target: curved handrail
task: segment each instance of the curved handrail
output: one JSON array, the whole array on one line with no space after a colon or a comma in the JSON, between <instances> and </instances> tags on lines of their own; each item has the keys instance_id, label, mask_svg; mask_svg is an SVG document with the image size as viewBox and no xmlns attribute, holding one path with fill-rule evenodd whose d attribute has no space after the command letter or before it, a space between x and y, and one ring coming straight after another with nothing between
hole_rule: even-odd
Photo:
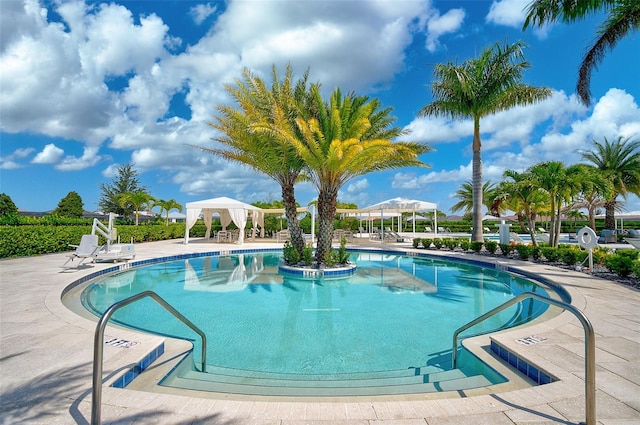
<instances>
[{"instance_id":1,"label":"curved handrail","mask_svg":"<svg viewBox=\"0 0 640 425\"><path fill-rule=\"evenodd\" d=\"M585 336L585 400L586 418L585 425L596 425L596 397L595 374L595 336L592 324L582 311L569 304L543 296L533 292L525 292L500 305L462 326L455 331L453 335L452 366L455 370L457 362L457 353L458 337L460 333L496 314L526 299L530 298L556 306L568 311L575 315L579 320L584 328Z\"/></svg>"},{"instance_id":2,"label":"curved handrail","mask_svg":"<svg viewBox=\"0 0 640 425\"><path fill-rule=\"evenodd\" d=\"M105 328L111 316L119 309L143 298L150 297L166 310L189 327L201 337L202 341L202 372L205 372L206 358L206 335L195 325L156 293L152 291L147 290L115 303L110 306L104 313L98 322L94 338L94 351L93 364L92 387L92 402L91 425L99 425L101 421L102 377L103 369L103 344Z\"/></svg>"}]
</instances>

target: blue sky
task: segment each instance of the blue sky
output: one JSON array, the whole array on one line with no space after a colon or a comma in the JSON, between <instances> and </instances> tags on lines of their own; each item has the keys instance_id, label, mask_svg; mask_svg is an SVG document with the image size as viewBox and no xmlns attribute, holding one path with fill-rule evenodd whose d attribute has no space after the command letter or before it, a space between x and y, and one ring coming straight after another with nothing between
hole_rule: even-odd
<instances>
[{"instance_id":1,"label":"blue sky","mask_svg":"<svg viewBox=\"0 0 640 425\"><path fill-rule=\"evenodd\" d=\"M70 190L79 193L87 210L97 210L101 183L111 182L119 165L132 162L150 193L160 199L174 199L181 203L226 195L249 203L282 198L278 184L246 168L203 153L187 145L213 146L214 130L208 126L218 104L230 103L222 84L232 82L246 66L269 81L272 64L283 70L289 62L298 76L309 68L311 81L320 82L328 94L335 87L380 98L384 105L393 107L398 125L413 130L408 139L429 143L436 150L420 158L431 168L406 168L365 175L345 184L338 199L364 207L398 195L437 203L440 209L448 213L460 184L471 178L472 122L416 117L418 110L431 101L430 83L434 64L449 61L465 61L496 42L524 40L529 46L524 53L531 66L524 75L526 84L549 87L554 93L547 101L490 116L481 121L484 179L498 182L506 169L523 170L540 161L561 160L569 164L580 162L580 150L591 149L591 141L622 137L640 138L640 33L632 33L607 55L592 77L592 106L584 108L575 98L576 74L583 52L593 38L602 14L569 26L558 24L539 30L521 30L527 0L411 1L241 1L213 2L179 1L122 1L104 2L1 0L0 11L0 191L9 195L21 210L50 211ZM303 183L295 188L297 199L303 206L317 196L312 186ZM625 210L640 210L639 198L630 195Z\"/></svg>"}]
</instances>

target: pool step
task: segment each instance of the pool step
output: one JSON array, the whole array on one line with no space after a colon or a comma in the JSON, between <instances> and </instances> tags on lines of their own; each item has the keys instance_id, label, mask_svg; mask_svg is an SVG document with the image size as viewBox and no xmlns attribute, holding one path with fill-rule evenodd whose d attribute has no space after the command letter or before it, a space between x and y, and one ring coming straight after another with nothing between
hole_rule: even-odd
<instances>
[{"instance_id":1,"label":"pool step","mask_svg":"<svg viewBox=\"0 0 640 425\"><path fill-rule=\"evenodd\" d=\"M230 372L222 373L224 368L213 368L216 372L209 370L205 373L185 369L182 364L169 376L163 380L162 385L173 387L204 391L253 395L290 396L362 396L427 393L470 389L487 386L492 384L487 378L481 375L468 376L458 369L444 371L429 367L417 369L413 368L400 370L369 373L354 373L322 378L318 375L308 375L265 373L257 373L258 376L238 376ZM429 368L430 373L420 373Z\"/></svg>"}]
</instances>

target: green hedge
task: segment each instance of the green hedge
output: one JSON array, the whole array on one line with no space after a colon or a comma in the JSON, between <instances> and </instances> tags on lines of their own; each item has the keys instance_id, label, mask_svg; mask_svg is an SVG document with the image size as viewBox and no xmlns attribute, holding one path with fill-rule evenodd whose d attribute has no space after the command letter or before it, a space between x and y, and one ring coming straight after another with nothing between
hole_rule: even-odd
<instances>
[{"instance_id":1,"label":"green hedge","mask_svg":"<svg viewBox=\"0 0 640 425\"><path fill-rule=\"evenodd\" d=\"M29 256L70 251L74 249L69 244L78 244L82 235L91 233L91 225L74 225L70 226L54 225L22 225L18 226L0 226L0 258ZM163 224L133 225L120 225L116 227L121 242L128 243L133 238L134 243L146 242L170 239L184 238L185 223L170 223L168 227ZM204 224L198 223L190 230L190 236L197 237L204 236L206 229ZM107 241L100 237L101 244Z\"/></svg>"}]
</instances>

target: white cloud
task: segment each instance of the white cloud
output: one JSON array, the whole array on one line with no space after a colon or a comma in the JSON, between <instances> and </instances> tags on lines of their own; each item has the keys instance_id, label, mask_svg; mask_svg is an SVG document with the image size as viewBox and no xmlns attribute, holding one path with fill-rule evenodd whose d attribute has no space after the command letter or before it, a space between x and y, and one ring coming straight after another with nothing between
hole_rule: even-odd
<instances>
[{"instance_id":1,"label":"white cloud","mask_svg":"<svg viewBox=\"0 0 640 425\"><path fill-rule=\"evenodd\" d=\"M486 18L487 22L516 28L520 28L524 22L526 15L526 8L531 2L531 0L494 0L491 5L490 10Z\"/></svg>"},{"instance_id":2,"label":"white cloud","mask_svg":"<svg viewBox=\"0 0 640 425\"><path fill-rule=\"evenodd\" d=\"M54 167L57 169L63 171L75 171L84 169L92 166L98 163L102 158L101 156L97 155L98 151L98 147L86 146L83 151L83 155L80 157L71 156L67 156L59 163Z\"/></svg>"},{"instance_id":3,"label":"white cloud","mask_svg":"<svg viewBox=\"0 0 640 425\"><path fill-rule=\"evenodd\" d=\"M32 148L19 148L15 150L15 151L8 155L0 158L0 169L10 170L24 167L25 165L15 160L20 160L25 158L35 150Z\"/></svg>"},{"instance_id":4,"label":"white cloud","mask_svg":"<svg viewBox=\"0 0 640 425\"><path fill-rule=\"evenodd\" d=\"M221 180L202 169L216 165L236 174L238 168L184 145L208 145L214 132L206 123L215 111L213 105L229 102L223 85L237 77L245 66L269 80L272 63L281 69L290 62L298 76L309 67L312 81L321 81L327 91L338 85L345 91L383 88L404 68L405 49L412 41L418 21L423 21L433 43L441 35L454 31L459 24L460 11L450 11L441 16L428 1L388 2L229 2L206 35L178 53L172 53L180 40L171 34L168 26L156 15L135 15L123 5L77 1L46 3L55 13L50 13L35 0L3 4L0 62L3 84L0 108L3 112L0 130L11 133L28 132L86 143L84 155L64 157L62 144L59 152L49 147L38 155L36 161L54 163L59 170L75 170L94 165L105 158L98 153L105 142L112 149L131 152L131 160L143 170L159 168L175 175L189 194L218 187ZM217 10L214 3L195 5L189 12L196 23L203 23ZM175 95L183 96L187 113L184 117L166 116ZM225 183L251 189L255 177L240 172L242 181L225 179ZM111 175L113 166L102 172ZM269 192L278 187L269 183ZM5 159L5 166L15 166ZM52 21L59 16L62 22Z\"/></svg>"},{"instance_id":5,"label":"white cloud","mask_svg":"<svg viewBox=\"0 0 640 425\"><path fill-rule=\"evenodd\" d=\"M213 6L209 3L205 4L199 4L194 6L190 9L190 13L194 21L197 25L201 25L207 18L216 12L217 8L216 6Z\"/></svg>"},{"instance_id":6,"label":"white cloud","mask_svg":"<svg viewBox=\"0 0 640 425\"><path fill-rule=\"evenodd\" d=\"M442 35L456 32L461 28L465 15L464 9L452 9L441 15L436 11L427 19L427 34L426 47L428 51L432 52L436 51L439 45L439 39Z\"/></svg>"},{"instance_id":7,"label":"white cloud","mask_svg":"<svg viewBox=\"0 0 640 425\"><path fill-rule=\"evenodd\" d=\"M64 151L53 144L47 144L42 151L37 154L31 162L35 164L53 164L57 163L64 154Z\"/></svg>"},{"instance_id":8,"label":"white cloud","mask_svg":"<svg viewBox=\"0 0 640 425\"><path fill-rule=\"evenodd\" d=\"M508 169L522 171L539 162L550 160L561 160L568 164L578 163L581 159L580 152L591 148L593 140L602 140L604 136L611 140L619 136L628 137L640 137L640 109L631 95L620 89L610 89L595 105L590 115L587 110L575 97L556 91L546 100L537 104L515 108L481 119L483 171L483 180L501 181L503 172ZM414 132L405 138L436 144L440 142L453 142L470 144L472 135L471 121L453 121L448 119L428 117L415 120L406 127ZM422 175L399 173L394 176L393 187L400 189L416 189L432 183L461 182L471 178L471 163L454 169L431 171ZM510 149L513 143L518 144L522 149Z\"/></svg>"}]
</instances>

